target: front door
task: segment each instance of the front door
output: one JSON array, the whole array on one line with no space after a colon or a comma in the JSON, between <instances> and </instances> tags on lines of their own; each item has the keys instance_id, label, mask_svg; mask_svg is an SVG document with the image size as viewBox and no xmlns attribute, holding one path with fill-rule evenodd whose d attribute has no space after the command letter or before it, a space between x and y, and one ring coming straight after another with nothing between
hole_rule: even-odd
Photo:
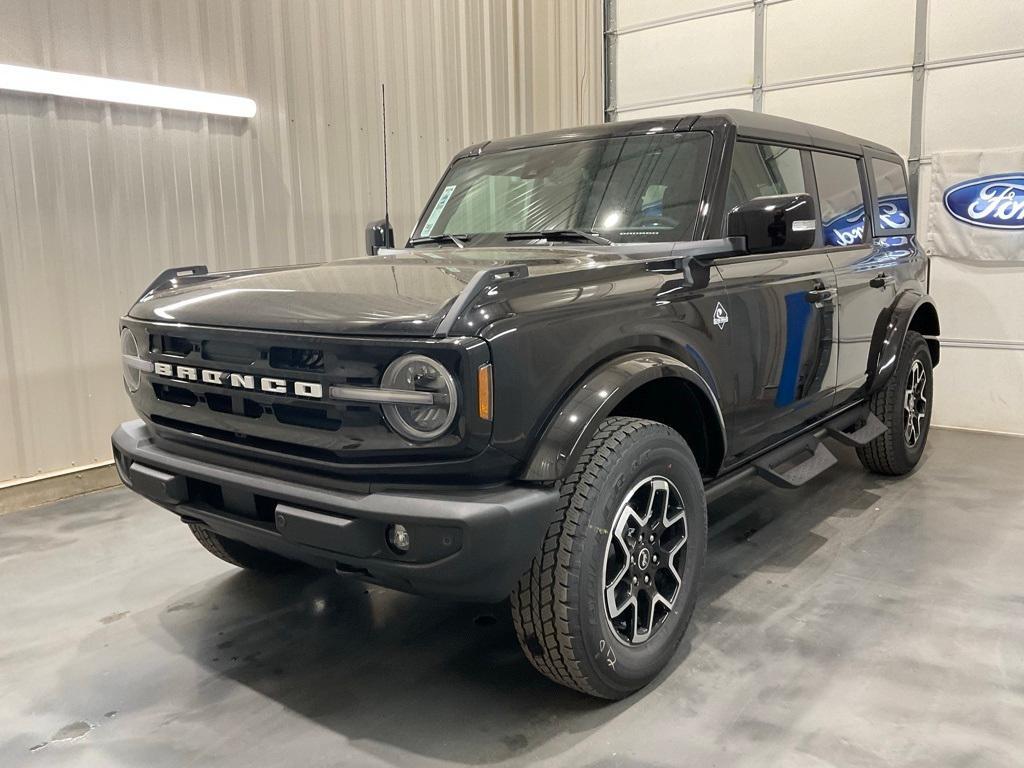
<instances>
[{"instance_id":1,"label":"front door","mask_svg":"<svg viewBox=\"0 0 1024 768\"><path fill-rule=\"evenodd\" d=\"M729 343L733 368L729 442L731 460L740 460L818 420L832 408L836 382L834 343L837 320L835 308L836 283L828 256L821 251L810 253L792 253L721 260L718 265L728 291L730 328Z\"/></svg>"},{"instance_id":2,"label":"front door","mask_svg":"<svg viewBox=\"0 0 1024 768\"><path fill-rule=\"evenodd\" d=\"M834 343L838 327L835 302L837 286L831 263L824 249L721 259L716 263L727 288L729 322L726 328L733 372L727 395L730 463L741 460L822 418L832 408L836 384ZM812 191L812 182L809 153L797 148L759 143L736 142L726 197L726 210L754 197Z\"/></svg>"}]
</instances>

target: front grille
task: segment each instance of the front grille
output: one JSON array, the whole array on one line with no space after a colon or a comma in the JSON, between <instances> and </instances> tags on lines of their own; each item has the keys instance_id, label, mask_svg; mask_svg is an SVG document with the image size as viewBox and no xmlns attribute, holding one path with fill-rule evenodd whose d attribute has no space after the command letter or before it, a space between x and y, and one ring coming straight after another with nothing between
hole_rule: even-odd
<instances>
[{"instance_id":1,"label":"front grille","mask_svg":"<svg viewBox=\"0 0 1024 768\"><path fill-rule=\"evenodd\" d=\"M334 460L336 456L330 451L313 447L223 430L198 424L177 420L157 415L152 417L155 424L188 433L192 433L243 446L247 446L270 452L286 454L298 457L326 461Z\"/></svg>"},{"instance_id":2,"label":"front grille","mask_svg":"<svg viewBox=\"0 0 1024 768\"><path fill-rule=\"evenodd\" d=\"M353 339L199 327L177 326L172 330L130 322L139 339L148 334L149 359L173 367L173 378L154 371L144 374L145 384L132 396L135 408L155 425L177 432L175 439L193 441L203 438L261 453L271 452L319 462L375 461L382 456L422 455L462 448L465 422L457 420L453 430L427 447L412 446L389 428L379 405L330 399L327 395L331 386L379 387L384 370L399 355L426 351L440 361L461 381L466 352L460 346L419 340ZM306 396L295 384L322 387L323 398ZM262 388L267 379L287 382L283 392ZM203 372L222 375L212 380L203 378ZM178 368L193 372L184 376Z\"/></svg>"},{"instance_id":3,"label":"front grille","mask_svg":"<svg viewBox=\"0 0 1024 768\"><path fill-rule=\"evenodd\" d=\"M198 395L186 388L154 382L153 387L157 398L166 402L189 406L194 406L198 403L199 399Z\"/></svg>"},{"instance_id":4,"label":"front grille","mask_svg":"<svg viewBox=\"0 0 1024 768\"><path fill-rule=\"evenodd\" d=\"M313 408L282 404L275 404L272 408L273 415L281 423L296 426L333 431L339 430L343 422L340 418L329 417L327 408Z\"/></svg>"},{"instance_id":5,"label":"front grille","mask_svg":"<svg viewBox=\"0 0 1024 768\"><path fill-rule=\"evenodd\" d=\"M216 341L203 341L200 346L202 359L209 363L219 363L234 366L248 366L260 360L266 356L259 346L252 344L218 340Z\"/></svg>"},{"instance_id":6,"label":"front grille","mask_svg":"<svg viewBox=\"0 0 1024 768\"><path fill-rule=\"evenodd\" d=\"M152 353L178 357L185 357L194 350L193 343L188 339L180 336L160 334L151 336L150 350Z\"/></svg>"},{"instance_id":7,"label":"front grille","mask_svg":"<svg viewBox=\"0 0 1024 768\"><path fill-rule=\"evenodd\" d=\"M322 372L324 368L324 354L322 350L281 347L275 346L270 348L269 357L271 367L287 370L302 371L311 371Z\"/></svg>"}]
</instances>

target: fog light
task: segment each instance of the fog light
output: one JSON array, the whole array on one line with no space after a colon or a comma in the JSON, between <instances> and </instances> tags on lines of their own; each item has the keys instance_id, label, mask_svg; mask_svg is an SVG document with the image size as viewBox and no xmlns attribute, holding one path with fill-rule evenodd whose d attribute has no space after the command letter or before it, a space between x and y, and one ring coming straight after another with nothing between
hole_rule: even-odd
<instances>
[{"instance_id":1,"label":"fog light","mask_svg":"<svg viewBox=\"0 0 1024 768\"><path fill-rule=\"evenodd\" d=\"M387 542L392 549L398 554L405 554L410 549L410 536L408 531L404 525L398 524L393 524L388 526L386 533Z\"/></svg>"}]
</instances>

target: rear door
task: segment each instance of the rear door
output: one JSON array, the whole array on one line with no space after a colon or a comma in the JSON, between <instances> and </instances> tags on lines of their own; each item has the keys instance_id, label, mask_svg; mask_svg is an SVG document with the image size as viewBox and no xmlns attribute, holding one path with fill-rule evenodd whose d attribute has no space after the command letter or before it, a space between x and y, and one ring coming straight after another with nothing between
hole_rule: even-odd
<instances>
[{"instance_id":1,"label":"rear door","mask_svg":"<svg viewBox=\"0 0 1024 768\"><path fill-rule=\"evenodd\" d=\"M837 277L839 322L838 331L838 370L836 404L842 405L862 395L867 376L867 364L873 335L895 297L895 265L901 251L906 252L906 238L902 239L903 247L889 245L895 241L885 237L874 237L874 217L866 214L865 200L870 199L867 168L863 158L816 151L812 153L824 242ZM885 203L892 209L884 220L894 224L909 224L909 210L904 187L902 203Z\"/></svg>"},{"instance_id":2,"label":"rear door","mask_svg":"<svg viewBox=\"0 0 1024 768\"><path fill-rule=\"evenodd\" d=\"M836 385L833 345L837 326L834 303L836 283L831 263L824 249L816 248L810 250L726 258L715 261L728 289L728 323L725 327L733 366L728 419L731 461L738 461L816 421L831 409ZM726 199L726 210L757 196L814 191L809 152L796 147L740 141L735 144Z\"/></svg>"}]
</instances>

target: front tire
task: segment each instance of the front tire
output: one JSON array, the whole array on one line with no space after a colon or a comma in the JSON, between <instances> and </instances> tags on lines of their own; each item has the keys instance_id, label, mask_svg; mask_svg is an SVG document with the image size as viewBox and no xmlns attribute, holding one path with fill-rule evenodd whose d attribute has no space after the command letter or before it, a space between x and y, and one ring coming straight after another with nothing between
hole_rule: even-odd
<instances>
[{"instance_id":1,"label":"front tire","mask_svg":"<svg viewBox=\"0 0 1024 768\"><path fill-rule=\"evenodd\" d=\"M707 514L701 473L685 440L671 428L652 421L618 417L603 421L570 475L561 484L559 517L550 527L539 553L511 597L514 626L523 650L535 668L555 682L597 697L619 700L646 685L665 667L680 643L694 609L706 550Z\"/></svg>"},{"instance_id":2,"label":"front tire","mask_svg":"<svg viewBox=\"0 0 1024 768\"><path fill-rule=\"evenodd\" d=\"M893 476L905 475L914 469L922 457L929 430L932 409L933 373L931 357L926 340L917 332L909 331L904 341L896 369L884 387L872 395L869 401L869 408L889 429L865 446L857 448L857 455L863 466L874 473Z\"/></svg>"},{"instance_id":3,"label":"front tire","mask_svg":"<svg viewBox=\"0 0 1024 768\"><path fill-rule=\"evenodd\" d=\"M219 535L203 525L189 524L190 531L206 550L223 561L245 569L268 574L278 574L288 572L299 567L300 563Z\"/></svg>"}]
</instances>

